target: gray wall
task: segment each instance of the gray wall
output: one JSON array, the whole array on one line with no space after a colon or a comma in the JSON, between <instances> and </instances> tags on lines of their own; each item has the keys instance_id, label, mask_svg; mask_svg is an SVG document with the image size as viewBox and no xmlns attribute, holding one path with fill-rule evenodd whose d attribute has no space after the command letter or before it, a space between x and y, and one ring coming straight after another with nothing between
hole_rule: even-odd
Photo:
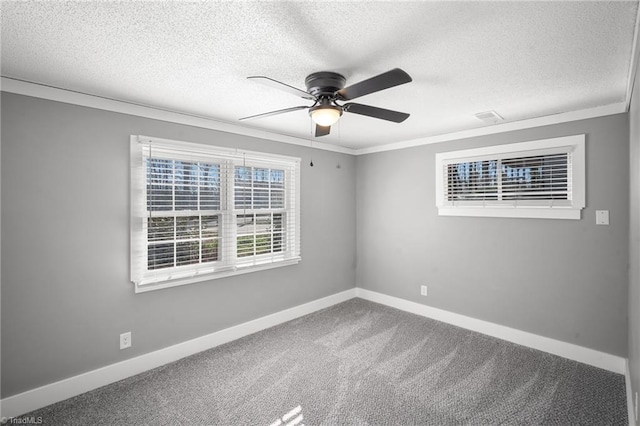
<instances>
[{"instance_id":1,"label":"gray wall","mask_svg":"<svg viewBox=\"0 0 640 426\"><path fill-rule=\"evenodd\" d=\"M639 190L637 182L632 189L633 239L629 244L629 125L634 153L631 170L636 183L640 174L638 95L629 121L627 114L356 157L60 103L2 93L1 173L2 183L2 398L203 335L357 286L625 357L629 339L634 385L638 390L638 292ZM302 157L302 261L299 265L135 295L129 279L129 135L139 134ZM435 152L577 134L587 134L587 206L580 221L438 217L434 197L434 158ZM611 226L595 226L595 209L610 209ZM133 349L118 350L118 334L133 331ZM633 321L627 337L627 283L631 282L629 311ZM429 285L429 297L418 296L420 284ZM630 246L632 255L631 281L626 270ZM312 153L315 167L307 167Z\"/></svg>"},{"instance_id":2,"label":"gray wall","mask_svg":"<svg viewBox=\"0 0 640 426\"><path fill-rule=\"evenodd\" d=\"M355 287L355 158L351 156L142 118L10 94L2 93L2 167L2 330L2 398L203 335ZM298 265L135 295L129 277L129 135L137 134L302 157L302 262ZM118 348L119 333L133 331L133 347L122 352ZM312 152L315 167L308 166Z\"/></svg>"},{"instance_id":3,"label":"gray wall","mask_svg":"<svg viewBox=\"0 0 640 426\"><path fill-rule=\"evenodd\" d=\"M627 317L629 202L628 115L621 114L606 117L361 156L356 158L357 230L357 287L363 288L624 357L627 353ZM563 136L586 133L587 206L581 220L438 217L434 196L434 157L437 152ZM610 209L610 226L595 226L595 209ZM420 296L419 287L422 283L428 285L428 297Z\"/></svg>"},{"instance_id":4,"label":"gray wall","mask_svg":"<svg viewBox=\"0 0 640 426\"><path fill-rule=\"evenodd\" d=\"M629 319L628 354L631 380L633 393L640 391L640 87L640 68L637 67L629 114L630 138L630 232L629 275L629 292L628 299ZM634 421L629 423L636 424Z\"/></svg>"}]
</instances>

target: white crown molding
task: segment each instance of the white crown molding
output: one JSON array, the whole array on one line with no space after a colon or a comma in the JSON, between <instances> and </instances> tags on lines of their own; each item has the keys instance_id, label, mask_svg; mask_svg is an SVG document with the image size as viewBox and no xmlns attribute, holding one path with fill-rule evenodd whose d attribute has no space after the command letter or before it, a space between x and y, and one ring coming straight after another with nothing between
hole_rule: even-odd
<instances>
[{"instance_id":1,"label":"white crown molding","mask_svg":"<svg viewBox=\"0 0 640 426\"><path fill-rule=\"evenodd\" d=\"M549 353L620 374L625 374L625 358L569 343L553 339L516 329L443 310L425 305L357 287L356 291L357 297L436 320L528 347Z\"/></svg>"},{"instance_id":2,"label":"white crown molding","mask_svg":"<svg viewBox=\"0 0 640 426\"><path fill-rule=\"evenodd\" d=\"M1 91L76 105L164 121L236 134L323 150L354 155L356 150L331 144L309 140L243 126L208 118L131 103L58 88L4 77L2 77L0 84Z\"/></svg>"},{"instance_id":3,"label":"white crown molding","mask_svg":"<svg viewBox=\"0 0 640 426\"><path fill-rule=\"evenodd\" d=\"M357 291L354 288L325 297L213 333L97 369L12 396L0 400L0 419L15 417L135 375L240 338L283 323L351 299L355 297Z\"/></svg>"},{"instance_id":4,"label":"white crown molding","mask_svg":"<svg viewBox=\"0 0 640 426\"><path fill-rule=\"evenodd\" d=\"M627 112L626 102L622 102L603 106L587 109L562 113L546 116L471 129L445 134L426 137L368 148L359 149L355 151L355 155L361 155L402 149L431 144L457 140L473 137L500 133L575 121Z\"/></svg>"},{"instance_id":5,"label":"white crown molding","mask_svg":"<svg viewBox=\"0 0 640 426\"><path fill-rule=\"evenodd\" d=\"M626 98L626 111L628 111L630 107L634 84L635 84L636 72L638 64L638 59L640 55L640 47L638 41L640 22L640 4L637 9L636 17L633 40L631 56L629 67L627 83Z\"/></svg>"},{"instance_id":6,"label":"white crown molding","mask_svg":"<svg viewBox=\"0 0 640 426\"><path fill-rule=\"evenodd\" d=\"M202 117L115 100L9 78L3 76L0 82L1 91L120 113L231 133L263 139L352 155L362 155L395 150L486 135L586 119L627 112L633 81L628 82L631 86L628 91L627 102L613 104L587 109L562 113L530 119L471 129L439 135L431 136L366 148L354 149L316 141L311 141L304 139L215 120L211 118Z\"/></svg>"}]
</instances>

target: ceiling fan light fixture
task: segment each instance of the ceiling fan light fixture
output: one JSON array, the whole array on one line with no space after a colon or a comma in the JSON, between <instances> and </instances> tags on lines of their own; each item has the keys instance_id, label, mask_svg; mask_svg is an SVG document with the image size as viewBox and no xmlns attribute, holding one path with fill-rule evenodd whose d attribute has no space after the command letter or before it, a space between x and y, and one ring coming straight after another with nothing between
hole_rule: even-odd
<instances>
[{"instance_id":1,"label":"ceiling fan light fixture","mask_svg":"<svg viewBox=\"0 0 640 426\"><path fill-rule=\"evenodd\" d=\"M337 102L349 101L373 93L411 82L411 77L403 70L396 68L346 87L345 88L346 78L340 74L328 71L315 72L307 76L305 80L306 91L264 76L250 76L249 79L271 86L279 88L304 99L316 101L310 106L297 106L241 118L240 120L268 117L280 114L307 109L312 120L315 124L315 137L329 135L331 127L337 122L345 111L351 113L397 123L401 123L408 118L409 114L377 107L349 102L341 105Z\"/></svg>"},{"instance_id":2,"label":"ceiling fan light fixture","mask_svg":"<svg viewBox=\"0 0 640 426\"><path fill-rule=\"evenodd\" d=\"M317 125L325 127L330 126L334 124L338 121L342 114L342 108L335 106L325 105L321 105L321 106L310 108L309 113L312 119Z\"/></svg>"}]
</instances>

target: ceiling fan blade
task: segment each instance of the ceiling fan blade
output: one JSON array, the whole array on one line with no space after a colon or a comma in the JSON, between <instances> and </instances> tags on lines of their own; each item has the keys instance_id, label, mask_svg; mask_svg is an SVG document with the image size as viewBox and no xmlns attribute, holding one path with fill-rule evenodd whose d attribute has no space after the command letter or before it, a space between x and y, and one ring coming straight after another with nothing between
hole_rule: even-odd
<instances>
[{"instance_id":1,"label":"ceiling fan blade","mask_svg":"<svg viewBox=\"0 0 640 426\"><path fill-rule=\"evenodd\" d=\"M315 100L315 98L310 94L302 90L297 88L267 77L263 76L251 76L246 78L248 79L259 82L268 86L273 87L277 89L283 90L291 94L304 98L304 99Z\"/></svg>"},{"instance_id":2,"label":"ceiling fan blade","mask_svg":"<svg viewBox=\"0 0 640 426\"><path fill-rule=\"evenodd\" d=\"M262 118L285 113L309 108L308 106L297 106L295 107L294 107L278 110L273 111L245 117L238 119L241 120L246 120L251 119Z\"/></svg>"},{"instance_id":3,"label":"ceiling fan blade","mask_svg":"<svg viewBox=\"0 0 640 426\"><path fill-rule=\"evenodd\" d=\"M350 100L372 93L400 85L411 82L412 78L402 69L396 68L389 71L352 85L342 89L337 92L341 100Z\"/></svg>"},{"instance_id":4,"label":"ceiling fan blade","mask_svg":"<svg viewBox=\"0 0 640 426\"><path fill-rule=\"evenodd\" d=\"M328 135L330 132L330 126L321 126L317 124L316 123L315 136L316 137L318 137Z\"/></svg>"},{"instance_id":5,"label":"ceiling fan blade","mask_svg":"<svg viewBox=\"0 0 640 426\"><path fill-rule=\"evenodd\" d=\"M400 112L376 107L355 103L348 103L343 105L343 110L347 112L358 114L394 122L398 123L402 122L408 118L410 114Z\"/></svg>"}]
</instances>

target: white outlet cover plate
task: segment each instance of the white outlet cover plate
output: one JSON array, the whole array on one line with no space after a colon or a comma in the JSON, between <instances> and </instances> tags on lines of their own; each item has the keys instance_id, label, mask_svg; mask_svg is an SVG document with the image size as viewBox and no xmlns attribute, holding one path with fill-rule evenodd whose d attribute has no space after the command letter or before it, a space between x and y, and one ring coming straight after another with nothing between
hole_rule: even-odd
<instances>
[{"instance_id":1,"label":"white outlet cover plate","mask_svg":"<svg viewBox=\"0 0 640 426\"><path fill-rule=\"evenodd\" d=\"M126 332L128 333L124 333L120 334L120 350L125 349L131 347L132 343L131 338L131 332Z\"/></svg>"},{"instance_id":2,"label":"white outlet cover plate","mask_svg":"<svg viewBox=\"0 0 640 426\"><path fill-rule=\"evenodd\" d=\"M601 225L609 225L609 211L607 210L597 210L596 213L596 224Z\"/></svg>"}]
</instances>

